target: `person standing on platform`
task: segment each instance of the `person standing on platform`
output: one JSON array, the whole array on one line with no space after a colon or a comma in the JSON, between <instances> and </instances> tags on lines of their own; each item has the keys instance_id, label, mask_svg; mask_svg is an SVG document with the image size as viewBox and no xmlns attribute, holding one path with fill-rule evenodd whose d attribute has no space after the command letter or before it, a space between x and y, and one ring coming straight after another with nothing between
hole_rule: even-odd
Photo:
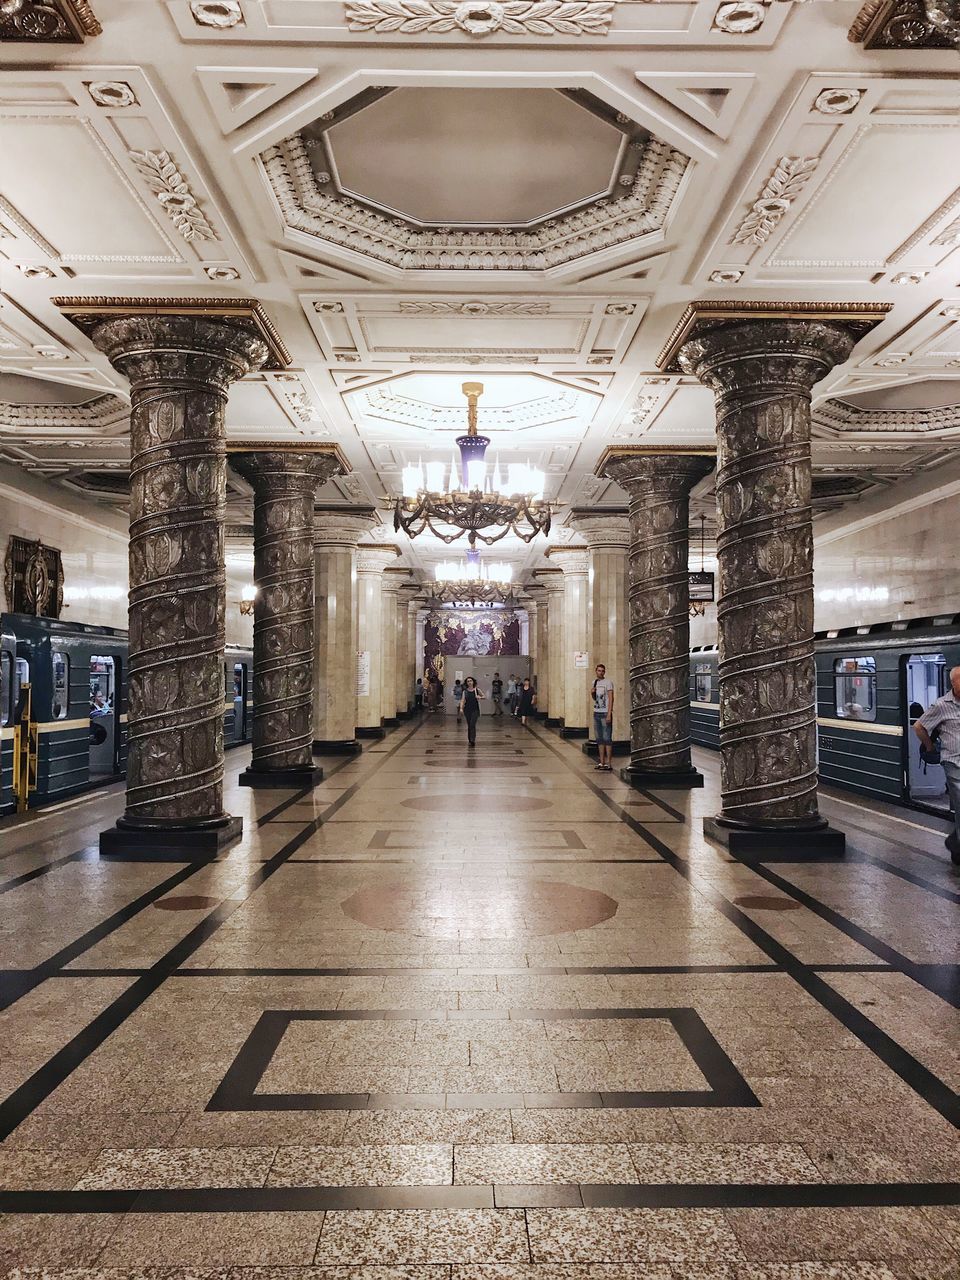
<instances>
[{"instance_id":1,"label":"person standing on platform","mask_svg":"<svg viewBox=\"0 0 960 1280\"><path fill-rule=\"evenodd\" d=\"M924 753L936 757L938 749L931 735L937 734L939 738L939 762L943 767L952 809L955 829L944 841L954 864L960 864L960 666L954 666L949 673L951 690L932 703L926 712L918 718L913 726L914 732L920 740Z\"/></svg>"},{"instance_id":2,"label":"person standing on platform","mask_svg":"<svg viewBox=\"0 0 960 1280\"><path fill-rule=\"evenodd\" d=\"M604 664L597 664L595 669L596 677L591 690L593 709L595 738L598 749L599 763L595 768L599 771L612 771L612 721L614 701L614 683L606 678L606 669Z\"/></svg>"},{"instance_id":3,"label":"person standing on platform","mask_svg":"<svg viewBox=\"0 0 960 1280\"><path fill-rule=\"evenodd\" d=\"M507 704L511 715L514 714L516 702L517 681L515 675L511 674L507 680L506 691Z\"/></svg>"},{"instance_id":4,"label":"person standing on platform","mask_svg":"<svg viewBox=\"0 0 960 1280\"><path fill-rule=\"evenodd\" d=\"M454 682L453 694L457 707L457 723L459 726L462 722L461 715L461 709L460 705L462 700L463 686L461 681L458 677Z\"/></svg>"},{"instance_id":5,"label":"person standing on platform","mask_svg":"<svg viewBox=\"0 0 960 1280\"><path fill-rule=\"evenodd\" d=\"M527 726L527 719L532 713L536 704L536 693L532 686L531 679L524 678L519 694L517 712L522 725Z\"/></svg>"},{"instance_id":6,"label":"person standing on platform","mask_svg":"<svg viewBox=\"0 0 960 1280\"><path fill-rule=\"evenodd\" d=\"M462 713L467 722L468 736L468 747L474 748L476 744L476 728L480 713L480 702L484 697L473 676L468 676L465 680L460 700L458 704L458 716Z\"/></svg>"},{"instance_id":7,"label":"person standing on platform","mask_svg":"<svg viewBox=\"0 0 960 1280\"><path fill-rule=\"evenodd\" d=\"M503 693L504 685L498 671L494 675L491 686L491 695L494 706L494 716L503 716Z\"/></svg>"},{"instance_id":8,"label":"person standing on platform","mask_svg":"<svg viewBox=\"0 0 960 1280\"><path fill-rule=\"evenodd\" d=\"M422 679L417 677L414 690L414 704L415 708L418 712L423 710L423 706L424 696Z\"/></svg>"}]
</instances>

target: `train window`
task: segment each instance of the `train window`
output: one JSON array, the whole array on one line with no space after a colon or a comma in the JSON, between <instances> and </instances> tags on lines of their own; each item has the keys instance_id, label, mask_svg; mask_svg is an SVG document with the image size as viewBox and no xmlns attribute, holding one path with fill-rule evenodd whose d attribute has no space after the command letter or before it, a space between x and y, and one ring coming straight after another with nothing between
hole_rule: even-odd
<instances>
[{"instance_id":1,"label":"train window","mask_svg":"<svg viewBox=\"0 0 960 1280\"><path fill-rule=\"evenodd\" d=\"M696 682L696 702L710 702L712 695L712 670L708 664L697 664L695 672Z\"/></svg>"},{"instance_id":2,"label":"train window","mask_svg":"<svg viewBox=\"0 0 960 1280\"><path fill-rule=\"evenodd\" d=\"M68 713L69 695L69 660L66 655L58 651L54 651L51 656L52 672L52 702L51 709L52 719L57 720L65 719Z\"/></svg>"},{"instance_id":3,"label":"train window","mask_svg":"<svg viewBox=\"0 0 960 1280\"><path fill-rule=\"evenodd\" d=\"M836 714L841 720L876 721L876 663L873 657L860 656L837 658L834 663L834 673Z\"/></svg>"},{"instance_id":4,"label":"train window","mask_svg":"<svg viewBox=\"0 0 960 1280\"><path fill-rule=\"evenodd\" d=\"M11 652L3 651L0 655L0 725L5 726L10 723L13 715L13 658Z\"/></svg>"},{"instance_id":5,"label":"train window","mask_svg":"<svg viewBox=\"0 0 960 1280\"><path fill-rule=\"evenodd\" d=\"M115 680L115 664L112 656L91 656L89 677L90 695L90 715L105 714L114 710Z\"/></svg>"},{"instance_id":6,"label":"train window","mask_svg":"<svg viewBox=\"0 0 960 1280\"><path fill-rule=\"evenodd\" d=\"M21 686L30 682L30 669L29 662L25 659L17 657L14 663L14 675L12 695L12 707L15 715L19 703Z\"/></svg>"}]
</instances>

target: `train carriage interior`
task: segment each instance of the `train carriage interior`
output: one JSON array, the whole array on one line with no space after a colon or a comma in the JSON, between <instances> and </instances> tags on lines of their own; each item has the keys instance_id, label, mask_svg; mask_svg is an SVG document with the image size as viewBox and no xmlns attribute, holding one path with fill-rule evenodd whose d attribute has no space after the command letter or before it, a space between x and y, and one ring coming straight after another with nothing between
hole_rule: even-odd
<instances>
[{"instance_id":1,"label":"train carriage interior","mask_svg":"<svg viewBox=\"0 0 960 1280\"><path fill-rule=\"evenodd\" d=\"M960 0L0 0L0 1280L960 1280L960 580L955 569L960 468Z\"/></svg>"}]
</instances>

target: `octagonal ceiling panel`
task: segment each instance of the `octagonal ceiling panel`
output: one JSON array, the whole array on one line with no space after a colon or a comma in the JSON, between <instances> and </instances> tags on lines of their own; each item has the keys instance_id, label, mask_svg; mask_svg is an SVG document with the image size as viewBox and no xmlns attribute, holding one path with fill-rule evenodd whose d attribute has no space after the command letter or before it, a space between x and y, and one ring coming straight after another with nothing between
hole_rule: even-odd
<instances>
[{"instance_id":1,"label":"octagonal ceiling panel","mask_svg":"<svg viewBox=\"0 0 960 1280\"><path fill-rule=\"evenodd\" d=\"M466 90L399 88L326 129L324 140L331 174L343 194L425 226L527 226L610 194L618 179L626 139L622 131L593 111L553 89ZM430 157L427 170L421 167L425 155Z\"/></svg>"},{"instance_id":2,"label":"octagonal ceiling panel","mask_svg":"<svg viewBox=\"0 0 960 1280\"><path fill-rule=\"evenodd\" d=\"M367 89L263 152L259 160L285 226L299 238L353 252L399 270L550 270L626 244L635 249L659 242L690 162L688 157L584 90L428 88Z\"/></svg>"}]
</instances>

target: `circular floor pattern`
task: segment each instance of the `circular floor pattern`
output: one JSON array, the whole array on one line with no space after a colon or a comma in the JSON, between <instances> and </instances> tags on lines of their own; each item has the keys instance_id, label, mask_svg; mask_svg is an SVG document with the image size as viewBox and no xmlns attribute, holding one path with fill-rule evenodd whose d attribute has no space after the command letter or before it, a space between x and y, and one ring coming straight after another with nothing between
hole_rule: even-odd
<instances>
[{"instance_id":1,"label":"circular floor pattern","mask_svg":"<svg viewBox=\"0 0 960 1280\"><path fill-rule=\"evenodd\" d=\"M461 814L468 822L472 815L482 816L483 809L475 810L471 805L471 797L459 794L449 794L424 797L414 797L400 801L403 806L428 812L447 812ZM511 812L519 810L541 810L552 806L552 801L544 799L525 797L517 797L510 795L507 806Z\"/></svg>"},{"instance_id":2,"label":"circular floor pattern","mask_svg":"<svg viewBox=\"0 0 960 1280\"><path fill-rule=\"evenodd\" d=\"M604 893L563 882L548 880L513 881L498 879L495 892L452 884L440 884L399 882L361 889L340 903L344 914L371 928L448 938L465 931L473 937L495 937L555 934L591 928L616 915L619 903Z\"/></svg>"},{"instance_id":3,"label":"circular floor pattern","mask_svg":"<svg viewBox=\"0 0 960 1280\"><path fill-rule=\"evenodd\" d=\"M198 895L193 896L184 895L160 899L152 905L157 909L171 911L196 911L209 909L217 906L222 899Z\"/></svg>"},{"instance_id":4,"label":"circular floor pattern","mask_svg":"<svg viewBox=\"0 0 960 1280\"><path fill-rule=\"evenodd\" d=\"M790 899L775 896L757 895L744 895L733 900L735 905L754 910L787 911L800 909L801 904Z\"/></svg>"}]
</instances>

